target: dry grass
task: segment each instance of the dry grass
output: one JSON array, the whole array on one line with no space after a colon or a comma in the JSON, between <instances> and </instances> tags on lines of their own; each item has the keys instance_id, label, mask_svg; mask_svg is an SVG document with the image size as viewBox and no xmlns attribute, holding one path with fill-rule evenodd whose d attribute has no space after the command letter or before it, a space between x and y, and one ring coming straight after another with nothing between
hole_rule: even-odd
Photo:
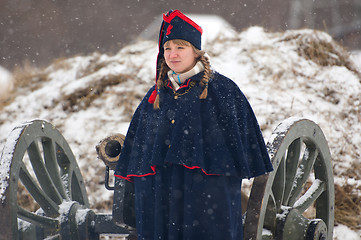
<instances>
[{"instance_id":1,"label":"dry grass","mask_svg":"<svg viewBox=\"0 0 361 240\"><path fill-rule=\"evenodd\" d=\"M311 36L307 35L299 35L297 38L297 42L298 48L297 50L298 54L306 59L310 60L323 67L328 66L343 66L353 72L361 78L361 73L350 59L350 53L342 46L338 44L334 41L330 41L326 40L320 36L321 32L315 31Z\"/></svg>"},{"instance_id":2,"label":"dry grass","mask_svg":"<svg viewBox=\"0 0 361 240\"><path fill-rule=\"evenodd\" d=\"M347 226L355 230L361 230L361 196L354 191L355 186L347 184L343 186L335 185L335 224L342 224Z\"/></svg>"},{"instance_id":3,"label":"dry grass","mask_svg":"<svg viewBox=\"0 0 361 240\"><path fill-rule=\"evenodd\" d=\"M354 63L350 57L350 53L342 46L333 40L326 39L323 35L326 33L319 31L315 30L311 33L292 33L285 36L281 41L296 41L296 45L298 46L297 51L300 56L308 60L312 61L318 65L323 67L330 66L343 66L353 72L361 79L361 73L356 67Z\"/></svg>"},{"instance_id":4,"label":"dry grass","mask_svg":"<svg viewBox=\"0 0 361 240\"><path fill-rule=\"evenodd\" d=\"M330 42L320 39L316 33L314 38L310 39L305 36L300 37L298 40L299 44L298 43L299 48L297 49L299 55L309 60L311 60L321 66L349 66L349 53L339 46L332 42Z\"/></svg>"},{"instance_id":5,"label":"dry grass","mask_svg":"<svg viewBox=\"0 0 361 240\"><path fill-rule=\"evenodd\" d=\"M22 67L18 67L14 69L13 73L14 81L15 88L17 89L26 87L27 90L33 91L37 89L41 86L40 84L49 80L48 78L48 74L42 69L37 68L33 66L28 63L25 63Z\"/></svg>"},{"instance_id":6,"label":"dry grass","mask_svg":"<svg viewBox=\"0 0 361 240\"><path fill-rule=\"evenodd\" d=\"M93 54L94 58L92 59L87 67L81 71L77 72L77 78L81 78L92 74L98 71L104 67L105 67L110 63L108 62L99 61L101 56L100 54Z\"/></svg>"},{"instance_id":7,"label":"dry grass","mask_svg":"<svg viewBox=\"0 0 361 240\"><path fill-rule=\"evenodd\" d=\"M113 201L112 199L108 199L108 200L96 203L91 207L97 210L96 212L101 212L99 213L108 212L110 210L112 210L113 205Z\"/></svg>"},{"instance_id":8,"label":"dry grass","mask_svg":"<svg viewBox=\"0 0 361 240\"><path fill-rule=\"evenodd\" d=\"M88 108L95 99L99 98L108 86L113 86L126 81L128 76L122 74L114 76L115 75L106 76L91 84L84 88L77 90L70 94L65 96L62 100L63 102L63 111L70 111L75 112L84 109Z\"/></svg>"},{"instance_id":9,"label":"dry grass","mask_svg":"<svg viewBox=\"0 0 361 240\"><path fill-rule=\"evenodd\" d=\"M13 102L14 99L17 95L26 94L26 91L33 91L39 88L43 82L48 81L48 76L44 71L33 66L29 63L25 62L22 67L17 67L12 71L13 77L13 82L14 86L12 91L9 93L9 97L1 101L0 102L0 110L9 104Z\"/></svg>"},{"instance_id":10,"label":"dry grass","mask_svg":"<svg viewBox=\"0 0 361 240\"><path fill-rule=\"evenodd\" d=\"M17 200L18 205L29 211L34 212L40 208L40 207L38 204L23 185L19 183L18 182Z\"/></svg>"}]
</instances>

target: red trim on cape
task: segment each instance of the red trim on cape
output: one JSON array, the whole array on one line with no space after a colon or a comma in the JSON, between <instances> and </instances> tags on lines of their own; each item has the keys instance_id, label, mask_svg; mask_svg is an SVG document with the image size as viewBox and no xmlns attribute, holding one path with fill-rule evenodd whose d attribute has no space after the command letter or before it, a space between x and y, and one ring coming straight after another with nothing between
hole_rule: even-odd
<instances>
[{"instance_id":1,"label":"red trim on cape","mask_svg":"<svg viewBox=\"0 0 361 240\"><path fill-rule=\"evenodd\" d=\"M181 12L179 10L175 10L168 15L163 14L163 20L168 23L170 23L173 18L178 17L185 21L191 25L198 30L201 34L202 36L203 31L201 27L198 25L196 23Z\"/></svg>"},{"instance_id":2,"label":"red trim on cape","mask_svg":"<svg viewBox=\"0 0 361 240\"><path fill-rule=\"evenodd\" d=\"M182 88L188 87L191 80L192 79L188 79L186 83L184 83L179 87L177 91ZM168 82L167 86L172 89L173 89L173 87L170 80L168 78Z\"/></svg>"},{"instance_id":3,"label":"red trim on cape","mask_svg":"<svg viewBox=\"0 0 361 240\"><path fill-rule=\"evenodd\" d=\"M150 104L154 104L157 94L157 92L155 89L150 96L148 100L148 101ZM178 89L177 92L180 89L188 87L191 80L192 79L188 79L186 83L182 84ZM173 87L169 79L168 82L167 86L172 89L173 89Z\"/></svg>"},{"instance_id":4,"label":"red trim on cape","mask_svg":"<svg viewBox=\"0 0 361 240\"><path fill-rule=\"evenodd\" d=\"M132 174L126 176L126 177L119 175L113 175L122 179L123 179L127 180L131 182L132 181L131 178L134 177L143 177L153 175L157 174L156 173L156 166L151 166L151 168L153 172L151 173L144 174L140 175Z\"/></svg>"},{"instance_id":5,"label":"red trim on cape","mask_svg":"<svg viewBox=\"0 0 361 240\"><path fill-rule=\"evenodd\" d=\"M154 175L156 174L156 166L151 166L152 171L153 171L152 173L148 173L140 175L132 174L126 176L126 177L119 175L113 175L116 177L127 180L128 181L132 182L132 177L142 177ZM188 169L194 170L195 169L201 169L204 174L210 176L219 176L223 174L211 174L206 172L205 170L198 166L194 166L190 167L184 164L180 166L182 166Z\"/></svg>"},{"instance_id":6,"label":"red trim on cape","mask_svg":"<svg viewBox=\"0 0 361 240\"><path fill-rule=\"evenodd\" d=\"M198 166L194 166L190 167L185 165L181 165L187 168L192 170L195 169L201 169L204 174L209 176L213 175L218 176L222 174L210 174L208 173L203 169Z\"/></svg>"}]
</instances>

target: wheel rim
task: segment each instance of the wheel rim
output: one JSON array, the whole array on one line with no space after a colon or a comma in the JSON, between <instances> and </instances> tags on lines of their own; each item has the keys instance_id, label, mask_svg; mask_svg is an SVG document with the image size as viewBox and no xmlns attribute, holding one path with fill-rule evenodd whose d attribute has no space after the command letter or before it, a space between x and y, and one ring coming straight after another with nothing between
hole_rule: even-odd
<instances>
[{"instance_id":1,"label":"wheel rim","mask_svg":"<svg viewBox=\"0 0 361 240\"><path fill-rule=\"evenodd\" d=\"M0 162L2 166L6 166L1 170L1 210L0 224L8 226L3 235L7 239L17 239L20 237L26 239L33 239L39 237L46 237L51 236L55 239L59 238L65 234L62 231L61 226L68 214L80 205L83 208L88 208L89 204L84 183L80 171L73 154L68 144L62 135L50 124L44 121L38 120L27 123L14 129L11 133L5 145ZM22 203L23 198L19 195L19 191L24 188L28 193L29 201L38 205L39 209L32 209Z\"/></svg>"},{"instance_id":2,"label":"wheel rim","mask_svg":"<svg viewBox=\"0 0 361 240\"><path fill-rule=\"evenodd\" d=\"M320 227L326 225L326 233L322 227L322 233L315 231L313 236L322 236L327 235L327 239L332 239L334 219L334 190L332 168L329 151L326 139L318 125L307 119L288 119L279 125L273 133L271 139L267 145L274 169L269 175L259 177L254 180L250 196L245 225L245 239L309 239L313 224L318 221Z\"/></svg>"}]
</instances>

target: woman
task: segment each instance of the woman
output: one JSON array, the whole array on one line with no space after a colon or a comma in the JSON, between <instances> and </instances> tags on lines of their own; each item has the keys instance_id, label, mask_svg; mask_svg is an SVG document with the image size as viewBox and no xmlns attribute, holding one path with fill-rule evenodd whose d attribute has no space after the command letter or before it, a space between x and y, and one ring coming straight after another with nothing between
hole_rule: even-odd
<instances>
[{"instance_id":1,"label":"woman","mask_svg":"<svg viewBox=\"0 0 361 240\"><path fill-rule=\"evenodd\" d=\"M242 179L261 175L273 169L255 116L246 98L234 82L211 69L209 61L201 47L201 39L202 29L194 22L178 10L164 14L159 36L159 51L158 55L156 85L151 88L135 112L129 128L115 174L118 177L134 182L135 192L136 226L139 239L242 239L241 188Z\"/></svg>"}]
</instances>

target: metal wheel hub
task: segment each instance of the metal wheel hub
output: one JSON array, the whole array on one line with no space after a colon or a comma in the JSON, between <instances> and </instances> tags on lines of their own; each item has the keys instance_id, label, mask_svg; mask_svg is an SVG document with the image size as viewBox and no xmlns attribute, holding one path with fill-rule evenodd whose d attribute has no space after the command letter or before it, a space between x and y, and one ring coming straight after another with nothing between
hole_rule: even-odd
<instances>
[{"instance_id":1,"label":"metal wheel hub","mask_svg":"<svg viewBox=\"0 0 361 240\"><path fill-rule=\"evenodd\" d=\"M306 239L309 240L326 240L327 238L327 227L325 223L321 219L312 220L307 231Z\"/></svg>"},{"instance_id":2,"label":"metal wheel hub","mask_svg":"<svg viewBox=\"0 0 361 240\"><path fill-rule=\"evenodd\" d=\"M277 229L278 229L277 233L278 239L309 240L321 240L326 239L327 233L327 229L326 225L323 220L319 219L315 219L311 220L305 217L296 209L287 208L283 208L282 213L277 214Z\"/></svg>"},{"instance_id":3,"label":"metal wheel hub","mask_svg":"<svg viewBox=\"0 0 361 240\"><path fill-rule=\"evenodd\" d=\"M90 239L93 234L94 227L95 223L94 218L95 220L95 214L92 210L88 209L84 209L80 204L74 201L75 202L65 202L60 205L60 226L61 236L65 237L65 239Z\"/></svg>"}]
</instances>

